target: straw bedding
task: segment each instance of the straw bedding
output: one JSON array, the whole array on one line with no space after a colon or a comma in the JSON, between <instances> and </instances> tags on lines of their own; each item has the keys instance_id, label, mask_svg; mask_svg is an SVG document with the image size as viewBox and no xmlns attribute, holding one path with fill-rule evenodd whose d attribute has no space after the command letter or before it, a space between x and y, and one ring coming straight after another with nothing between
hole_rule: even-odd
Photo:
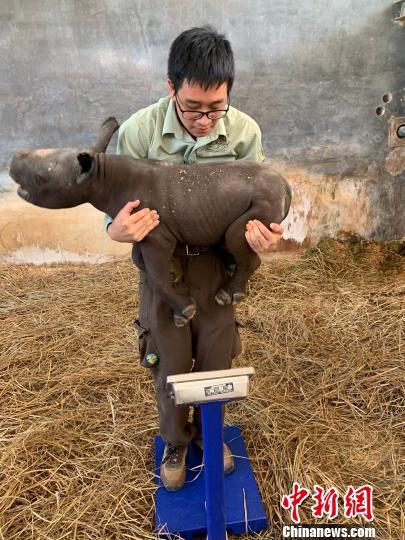
<instances>
[{"instance_id":1,"label":"straw bedding","mask_svg":"<svg viewBox=\"0 0 405 540\"><path fill-rule=\"evenodd\" d=\"M154 489L152 440L158 429L152 380L148 371L139 365L135 332L131 324L137 313L137 271L128 260L94 266L69 264L38 267L31 265L2 265L0 279L0 347L1 359L0 398L0 538L5 540L28 539L154 539ZM290 493L294 480L311 490L316 483L326 489L334 485L342 495L349 485L371 484L374 489L374 513L378 539L399 539L404 529L403 501L404 479L404 297L405 293L403 249L399 243L381 244L370 242L345 243L328 241L294 261L278 261L262 266L251 281L249 298L237 310L245 326L242 331L244 352L234 363L234 367L250 365L256 369L248 399L227 406L226 422L240 424L269 518L270 529L257 537L281 539L281 524L290 522L289 513L280 506L281 495ZM311 517L310 502L306 501L300 509L302 522L322 523ZM335 522L365 524L361 518L345 521L341 509Z\"/></svg>"}]
</instances>

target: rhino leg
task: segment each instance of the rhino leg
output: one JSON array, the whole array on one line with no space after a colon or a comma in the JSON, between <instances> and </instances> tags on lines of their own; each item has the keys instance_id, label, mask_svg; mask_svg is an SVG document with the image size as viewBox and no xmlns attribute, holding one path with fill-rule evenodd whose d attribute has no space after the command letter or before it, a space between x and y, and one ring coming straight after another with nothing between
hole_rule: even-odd
<instances>
[{"instance_id":1,"label":"rhino leg","mask_svg":"<svg viewBox=\"0 0 405 540\"><path fill-rule=\"evenodd\" d=\"M186 295L180 294L174 289L170 274L172 256L176 245L177 241L164 224L160 223L159 227L150 232L144 240L138 244L140 248L148 279L149 284L163 299L172 309L174 313L174 322L176 326L184 326L193 318L196 312L196 303L192 298Z\"/></svg>"},{"instance_id":2,"label":"rhino leg","mask_svg":"<svg viewBox=\"0 0 405 540\"><path fill-rule=\"evenodd\" d=\"M236 264L236 270L234 274L222 288L218 290L215 296L216 302L221 305L236 304L245 298L247 282L249 278L259 267L261 263L260 257L256 253L252 251L247 242L245 236L245 225L252 217L252 208L249 212L241 216L229 226L225 234L225 242L227 250L234 256Z\"/></svg>"},{"instance_id":3,"label":"rhino leg","mask_svg":"<svg viewBox=\"0 0 405 540\"><path fill-rule=\"evenodd\" d=\"M261 263L260 257L249 248L250 253L246 251L244 254L240 249L239 253L229 250L234 255L237 266L234 276L220 289L216 293L215 298L216 302L221 305L235 304L243 300L246 296L246 288L249 277L258 269Z\"/></svg>"}]
</instances>

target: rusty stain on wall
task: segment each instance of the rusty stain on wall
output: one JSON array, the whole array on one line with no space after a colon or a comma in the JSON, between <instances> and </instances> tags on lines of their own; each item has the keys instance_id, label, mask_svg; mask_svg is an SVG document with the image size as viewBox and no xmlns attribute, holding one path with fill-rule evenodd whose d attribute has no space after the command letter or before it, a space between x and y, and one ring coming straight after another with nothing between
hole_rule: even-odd
<instances>
[{"instance_id":1,"label":"rusty stain on wall","mask_svg":"<svg viewBox=\"0 0 405 540\"><path fill-rule=\"evenodd\" d=\"M354 234L366 238L370 238L375 228L378 218L372 211L370 194L371 184L364 178L343 177L339 175L332 175L314 174L306 169L279 162L273 162L273 166L288 179L293 191L292 209L284 222L285 231L283 236L284 240L280 246L283 250L285 243L292 240L298 249L317 244L322 237L335 237L344 234ZM293 247L290 242L289 249Z\"/></svg>"},{"instance_id":2,"label":"rusty stain on wall","mask_svg":"<svg viewBox=\"0 0 405 540\"><path fill-rule=\"evenodd\" d=\"M387 172L393 176L396 176L400 174L405 171L405 147L401 146L403 147L398 147L391 151L385 160L385 165L384 167Z\"/></svg>"}]
</instances>

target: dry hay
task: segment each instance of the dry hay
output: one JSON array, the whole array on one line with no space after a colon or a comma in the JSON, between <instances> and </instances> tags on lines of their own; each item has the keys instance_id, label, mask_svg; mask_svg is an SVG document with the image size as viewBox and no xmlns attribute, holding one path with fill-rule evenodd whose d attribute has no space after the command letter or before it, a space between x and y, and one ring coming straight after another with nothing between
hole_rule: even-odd
<instances>
[{"instance_id":1,"label":"dry hay","mask_svg":"<svg viewBox=\"0 0 405 540\"><path fill-rule=\"evenodd\" d=\"M5 540L28 539L153 539L154 495L152 440L158 426L151 379L147 370L139 366L133 320L137 312L136 271L127 260L95 266L66 264L40 268L30 265L2 265L1 270L0 312L1 400L0 538ZM402 362L405 285L403 259L398 244L325 242L295 262L275 262L262 266L251 282L249 299L238 309L245 326L242 332L244 351L233 366L252 365L256 370L248 399L227 406L227 423L240 424L269 518L270 528L260 538L281 538L281 524L290 522L288 513L280 508L280 497L290 491L294 480L311 490L315 483L327 488L335 486L342 495L349 485L372 484L378 539L399 539L404 528L401 500L404 484L403 468L404 374ZM321 523L311 518L308 500L301 509L302 522ZM340 510L337 522L347 523ZM351 523L365 524L359 517Z\"/></svg>"}]
</instances>

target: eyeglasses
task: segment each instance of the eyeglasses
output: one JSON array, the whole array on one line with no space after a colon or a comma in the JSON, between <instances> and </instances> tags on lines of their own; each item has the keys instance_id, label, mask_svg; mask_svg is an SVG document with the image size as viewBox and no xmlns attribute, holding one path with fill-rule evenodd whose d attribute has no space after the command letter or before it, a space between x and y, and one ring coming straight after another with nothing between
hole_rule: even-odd
<instances>
[{"instance_id":1,"label":"eyeglasses","mask_svg":"<svg viewBox=\"0 0 405 540\"><path fill-rule=\"evenodd\" d=\"M225 117L229 109L230 103L230 99L228 94L228 104L226 109L222 110L213 110L206 112L199 111L193 110L183 110L180 105L177 95L175 95L175 99L184 119L192 120L196 120L201 118L206 115L209 119L213 120L217 120Z\"/></svg>"}]
</instances>

